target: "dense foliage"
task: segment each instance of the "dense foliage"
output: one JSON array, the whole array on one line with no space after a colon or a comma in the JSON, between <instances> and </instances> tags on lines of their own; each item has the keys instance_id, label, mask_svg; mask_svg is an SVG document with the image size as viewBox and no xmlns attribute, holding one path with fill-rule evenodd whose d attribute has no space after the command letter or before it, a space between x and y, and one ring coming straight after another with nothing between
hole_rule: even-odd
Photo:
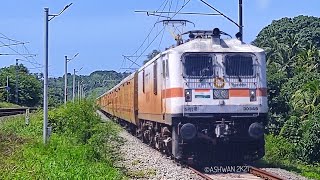
<instances>
[{"instance_id":1,"label":"dense foliage","mask_svg":"<svg viewBox=\"0 0 320 180\"><path fill-rule=\"evenodd\" d=\"M119 127L111 122L102 123L100 117L95 113L95 109L92 102L86 101L70 103L65 107L63 106L49 112L49 120L53 128L53 132L47 145L43 145L42 138L42 112L37 113L31 117L29 126L24 125L24 117L17 117L0 123L0 179L118 179L122 179L123 175L120 170L113 167L114 161L118 158L117 149L121 142L117 134Z\"/></svg>"},{"instance_id":2,"label":"dense foliage","mask_svg":"<svg viewBox=\"0 0 320 180\"><path fill-rule=\"evenodd\" d=\"M94 98L98 97L106 91L114 86L118 83L124 78L130 74L128 73L119 73L115 71L95 71L88 76L84 75L77 76L77 74L75 78L76 82L75 91L76 97L78 90L78 81L82 82L84 88L83 89L86 96L90 96ZM56 106L64 102L64 75L63 77L53 78L49 78L49 106ZM73 91L72 93L73 83L73 75L69 74L67 75L68 83L68 91L67 93L68 97L68 101L72 99Z\"/></svg>"},{"instance_id":3,"label":"dense foliage","mask_svg":"<svg viewBox=\"0 0 320 180\"><path fill-rule=\"evenodd\" d=\"M147 59L143 61L143 65L147 63L147 62L151 60L161 52L158 50L154 50L147 55Z\"/></svg>"},{"instance_id":4,"label":"dense foliage","mask_svg":"<svg viewBox=\"0 0 320 180\"><path fill-rule=\"evenodd\" d=\"M38 78L37 75L30 73L28 69L24 66L21 64L17 65L19 66L15 66L5 67L0 69L0 87L1 85L0 94L0 101L7 101L12 103L16 103L16 90L15 92L16 85L16 81L18 81L18 103L19 105L32 107L37 106L41 101L42 97L42 86L41 82ZM8 92L4 87L5 87L7 82L7 76L9 80L9 86L10 88Z\"/></svg>"},{"instance_id":5,"label":"dense foliage","mask_svg":"<svg viewBox=\"0 0 320 180\"><path fill-rule=\"evenodd\" d=\"M304 16L299 16L294 18L285 18L272 22L272 24L264 28L259 34L253 43L258 46L266 50L267 59L268 91L268 98L270 111L268 129L270 134L275 135L275 140L279 139L279 146L289 144L279 155L279 157L284 157L288 156L288 159L293 160L297 159L303 162L312 163L320 163L320 65L320 18Z\"/></svg>"}]
</instances>

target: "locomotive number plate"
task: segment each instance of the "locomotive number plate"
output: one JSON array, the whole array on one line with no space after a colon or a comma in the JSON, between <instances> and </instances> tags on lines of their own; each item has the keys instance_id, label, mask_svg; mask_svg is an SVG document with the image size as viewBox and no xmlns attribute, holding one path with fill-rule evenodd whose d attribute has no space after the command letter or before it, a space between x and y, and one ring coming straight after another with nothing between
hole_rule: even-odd
<instances>
[{"instance_id":1,"label":"locomotive number plate","mask_svg":"<svg viewBox=\"0 0 320 180\"><path fill-rule=\"evenodd\" d=\"M200 109L196 106L185 106L184 108L184 112L189 113L194 112L198 112L199 110Z\"/></svg>"},{"instance_id":2,"label":"locomotive number plate","mask_svg":"<svg viewBox=\"0 0 320 180\"><path fill-rule=\"evenodd\" d=\"M243 111L257 111L260 109L258 107L254 106L245 106L244 108L243 106Z\"/></svg>"}]
</instances>

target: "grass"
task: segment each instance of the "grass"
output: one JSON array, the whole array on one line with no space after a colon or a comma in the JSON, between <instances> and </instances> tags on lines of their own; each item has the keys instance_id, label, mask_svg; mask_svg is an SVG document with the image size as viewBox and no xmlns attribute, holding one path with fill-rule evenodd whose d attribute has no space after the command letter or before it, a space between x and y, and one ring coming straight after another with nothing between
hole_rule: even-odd
<instances>
[{"instance_id":1,"label":"grass","mask_svg":"<svg viewBox=\"0 0 320 180\"><path fill-rule=\"evenodd\" d=\"M151 178L151 177L156 175L156 170L154 169L147 169L143 170L132 170L127 172L127 176L128 176L135 179L138 178Z\"/></svg>"},{"instance_id":2,"label":"grass","mask_svg":"<svg viewBox=\"0 0 320 180\"><path fill-rule=\"evenodd\" d=\"M320 180L320 164L314 164L312 165L301 162L297 160L292 156L294 149L293 144L291 144L283 138L277 136L269 135L266 138L266 154L262 161L259 162L260 165L266 167L277 167L285 169L289 171L295 172L305 177L316 179Z\"/></svg>"},{"instance_id":3,"label":"grass","mask_svg":"<svg viewBox=\"0 0 320 180\"><path fill-rule=\"evenodd\" d=\"M0 108L18 108L21 106L18 105L6 102L0 102Z\"/></svg>"},{"instance_id":4,"label":"grass","mask_svg":"<svg viewBox=\"0 0 320 180\"><path fill-rule=\"evenodd\" d=\"M114 162L120 157L117 153L117 149L121 144L121 140L117 135L119 127L111 122L101 123L99 116L94 113L94 109L91 102L83 102L74 104L68 104L66 108L64 106L49 112L49 121L53 128L53 132L47 145L42 144L42 113L40 112L31 116L29 126L24 125L24 117L16 117L1 123L0 124L0 179L117 179L126 179L121 170L114 167Z\"/></svg>"}]
</instances>

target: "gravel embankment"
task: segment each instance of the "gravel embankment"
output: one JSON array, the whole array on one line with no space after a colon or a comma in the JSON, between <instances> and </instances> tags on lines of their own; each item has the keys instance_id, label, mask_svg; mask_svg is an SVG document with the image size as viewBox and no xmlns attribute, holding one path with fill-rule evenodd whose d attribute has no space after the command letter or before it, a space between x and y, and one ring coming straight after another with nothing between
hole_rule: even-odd
<instances>
[{"instance_id":1,"label":"gravel embankment","mask_svg":"<svg viewBox=\"0 0 320 180\"><path fill-rule=\"evenodd\" d=\"M123 154L122 160L115 165L122 168L126 171L129 178L134 179L153 179L158 180L162 179L169 180L202 180L202 178L189 169L182 167L175 163L167 157L159 152L143 143L138 139L125 131L121 131L119 135L125 140L124 144L120 147L119 151ZM102 115L103 119L108 120L104 115ZM99 112L97 113L101 115L103 113Z\"/></svg>"},{"instance_id":2,"label":"gravel embankment","mask_svg":"<svg viewBox=\"0 0 320 180\"><path fill-rule=\"evenodd\" d=\"M278 168L261 168L266 171L274 174L284 178L284 179L289 180L310 180L307 178L302 176L286 170Z\"/></svg>"},{"instance_id":3,"label":"gravel embankment","mask_svg":"<svg viewBox=\"0 0 320 180\"><path fill-rule=\"evenodd\" d=\"M124 144L120 147L119 151L123 154L122 160L116 164L118 167L122 168L126 171L129 178L134 179L153 179L157 180L161 179L184 180L202 180L202 178L189 169L182 167L175 163L167 157L159 152L143 143L138 139L125 131L121 131L120 136L125 140ZM277 168L261 168L268 172L273 173L287 180L308 180L307 178L303 177L292 172ZM242 178L230 176L232 174L223 174L217 176L226 176L232 179L240 179ZM98 114L101 115L104 120L108 121L109 119L98 110Z\"/></svg>"},{"instance_id":4,"label":"gravel embankment","mask_svg":"<svg viewBox=\"0 0 320 180\"><path fill-rule=\"evenodd\" d=\"M128 175L133 179L173 179L178 180L199 179L203 179L190 170L182 167L176 164L171 160L164 155L148 146L144 144L138 139L134 137L130 134L124 131L123 130L120 134L126 141L120 149L124 156L123 161L119 162L119 165L124 167L128 170Z\"/></svg>"}]
</instances>

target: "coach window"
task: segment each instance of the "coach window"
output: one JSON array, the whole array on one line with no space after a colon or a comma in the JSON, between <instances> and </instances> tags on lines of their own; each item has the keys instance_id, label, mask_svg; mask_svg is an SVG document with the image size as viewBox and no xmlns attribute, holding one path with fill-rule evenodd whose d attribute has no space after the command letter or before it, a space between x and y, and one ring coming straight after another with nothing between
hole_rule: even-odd
<instances>
[{"instance_id":1,"label":"coach window","mask_svg":"<svg viewBox=\"0 0 320 180\"><path fill-rule=\"evenodd\" d=\"M153 81L154 87L154 94L157 95L157 64L155 61L153 68L153 77L154 83Z\"/></svg>"},{"instance_id":2,"label":"coach window","mask_svg":"<svg viewBox=\"0 0 320 180\"><path fill-rule=\"evenodd\" d=\"M143 75L142 80L142 84L143 82L142 89L143 93L145 93L145 72L143 69L142 77Z\"/></svg>"}]
</instances>

